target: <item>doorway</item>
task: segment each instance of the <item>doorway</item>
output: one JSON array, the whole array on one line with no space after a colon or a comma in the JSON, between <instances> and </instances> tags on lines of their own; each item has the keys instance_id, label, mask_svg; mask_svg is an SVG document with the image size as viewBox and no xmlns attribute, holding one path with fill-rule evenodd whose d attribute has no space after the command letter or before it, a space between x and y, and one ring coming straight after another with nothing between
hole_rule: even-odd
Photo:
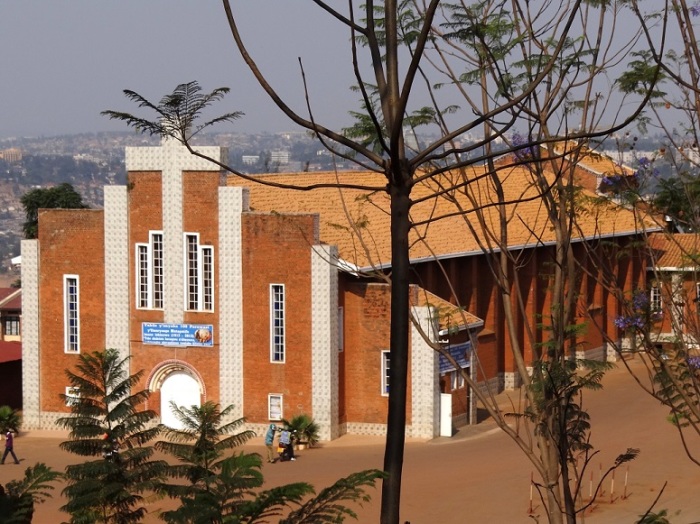
<instances>
[{"instance_id":1,"label":"doorway","mask_svg":"<svg viewBox=\"0 0 700 524\"><path fill-rule=\"evenodd\" d=\"M178 419L175 414L170 403L173 402L179 407L201 406L201 389L198 381L191 375L184 371L174 371L164 379L160 389L161 399L161 423L173 429L183 429L183 425Z\"/></svg>"}]
</instances>

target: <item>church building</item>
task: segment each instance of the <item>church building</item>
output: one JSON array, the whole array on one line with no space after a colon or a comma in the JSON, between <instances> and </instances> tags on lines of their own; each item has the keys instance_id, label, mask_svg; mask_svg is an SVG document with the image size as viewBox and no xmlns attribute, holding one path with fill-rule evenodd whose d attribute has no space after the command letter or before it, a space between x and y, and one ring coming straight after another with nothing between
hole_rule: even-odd
<instances>
[{"instance_id":1,"label":"church building","mask_svg":"<svg viewBox=\"0 0 700 524\"><path fill-rule=\"evenodd\" d=\"M321 426L321 439L333 439L345 432L378 433L384 432L389 385L389 296L387 284L358 281L340 288L338 247L321 242L318 213L255 212L250 210L248 188L227 186L218 166L191 154L180 144L166 140L161 147L126 148L127 185L104 187L104 210L41 210L38 239L22 242L23 322L23 411L25 428L53 429L56 420L70 410L60 395L80 395L70 389L64 370L74 368L79 354L113 347L130 360L130 373L145 370L141 386L151 391L148 407L155 410L166 425L177 426L169 404L196 405L211 399L223 406L233 404L237 417L245 417L250 427L259 430L270 422L308 413ZM428 438L438 434L439 358L417 332L412 333L412 356L409 435ZM414 288L415 310L427 333L433 333L434 317L423 293ZM225 162L225 149L205 146L197 151ZM355 355L349 364L345 354ZM479 320L469 317L475 328Z\"/></svg>"},{"instance_id":2,"label":"church building","mask_svg":"<svg viewBox=\"0 0 700 524\"><path fill-rule=\"evenodd\" d=\"M212 401L233 408L259 435L267 424L307 413L319 426L322 441L347 433L384 435L390 385L389 318L391 257L387 194L360 188L386 186L381 174L364 172L274 174L255 176L262 184L223 174L215 163L191 154L177 142L165 140L160 147L126 147L127 185L104 187L104 209L40 210L38 239L22 241L23 329L23 427L49 429L69 411L70 397L81 393L70 389L64 370L73 369L80 354L113 347L130 360L130 373L144 372L139 386L152 392L148 404L166 425L177 426L169 402L187 406ZM475 220L469 223L446 202L427 199L436 190L427 183L415 185L414 193L412 244L411 327L407 401L407 436L425 438L451 434L454 426L475 421L476 404L460 373L465 369L482 387L497 391L518 386L511 346L518 336L527 361L535 360L537 349L525 341L525 332L542 332L542 319L549 309L547 270L554 256L554 239L543 205L527 192L536 190L525 167L516 165L503 177L504 191L524 197L507 204L509 248L523 254L516 275L525 292L527 314L517 320L517 334L507 331L502 302L480 242L486 234ZM645 263L635 256L608 256L628 250L639 241L638 225L631 212L610 205L583 216L572 248L588 276L580 279L578 319L614 333L613 319L621 311L618 296L603 289L603 274L616 276L626 292L644 284ZM483 202L484 224L497 223L497 210L487 178L475 172L472 186ZM605 359L611 356L599 330L582 331L579 346L587 357ZM226 150L216 147L196 147L200 154L225 163ZM282 185L317 186L312 192L281 189ZM452 361L438 355L431 345L440 344L453 356ZM585 262L594 252L611 267Z\"/></svg>"}]
</instances>

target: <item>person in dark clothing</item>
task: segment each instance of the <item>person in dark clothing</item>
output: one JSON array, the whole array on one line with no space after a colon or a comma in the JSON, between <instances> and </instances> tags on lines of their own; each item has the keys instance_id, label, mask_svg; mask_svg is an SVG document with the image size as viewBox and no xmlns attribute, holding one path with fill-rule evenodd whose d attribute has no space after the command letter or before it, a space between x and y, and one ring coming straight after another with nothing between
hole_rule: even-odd
<instances>
[{"instance_id":1,"label":"person in dark clothing","mask_svg":"<svg viewBox=\"0 0 700 524\"><path fill-rule=\"evenodd\" d=\"M5 438L5 450L0 463L3 464L5 463L5 460L8 454L11 454L15 462L15 464L19 464L19 461L13 449L14 436L11 431L7 431Z\"/></svg>"},{"instance_id":2,"label":"person in dark clothing","mask_svg":"<svg viewBox=\"0 0 700 524\"><path fill-rule=\"evenodd\" d=\"M292 433L289 430L285 429L281 431L279 439L279 449L283 451L280 452L280 460L283 461L289 460L294 461L296 460L294 452L293 441Z\"/></svg>"}]
</instances>

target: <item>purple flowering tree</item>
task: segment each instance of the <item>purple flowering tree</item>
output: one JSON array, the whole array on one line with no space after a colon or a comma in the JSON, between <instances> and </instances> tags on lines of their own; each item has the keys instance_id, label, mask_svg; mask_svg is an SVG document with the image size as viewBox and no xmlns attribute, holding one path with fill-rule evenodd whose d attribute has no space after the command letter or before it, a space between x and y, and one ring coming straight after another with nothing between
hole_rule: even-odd
<instances>
[{"instance_id":1,"label":"purple flowering tree","mask_svg":"<svg viewBox=\"0 0 700 524\"><path fill-rule=\"evenodd\" d=\"M648 292L644 290L638 289L633 292L632 298L624 303L625 314L619 316L614 319L614 324L621 330L632 334L653 328L653 323L662 319L662 311L652 309L651 306Z\"/></svg>"}]
</instances>

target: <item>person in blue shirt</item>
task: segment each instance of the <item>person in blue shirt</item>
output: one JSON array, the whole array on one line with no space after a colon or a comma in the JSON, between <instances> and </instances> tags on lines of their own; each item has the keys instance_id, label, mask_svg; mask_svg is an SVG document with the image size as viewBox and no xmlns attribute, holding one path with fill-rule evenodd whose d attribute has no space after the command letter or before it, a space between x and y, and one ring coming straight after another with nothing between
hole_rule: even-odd
<instances>
[{"instance_id":1,"label":"person in blue shirt","mask_svg":"<svg viewBox=\"0 0 700 524\"><path fill-rule=\"evenodd\" d=\"M280 455L280 458L282 461L287 460L295 461L296 459L294 453L292 433L286 428L281 431L279 439L279 445L280 449L284 449Z\"/></svg>"},{"instance_id":2,"label":"person in blue shirt","mask_svg":"<svg viewBox=\"0 0 700 524\"><path fill-rule=\"evenodd\" d=\"M277 428L275 424L270 424L266 433L265 438L265 444L267 448L268 458L268 463L274 463L275 459L273 448L275 432Z\"/></svg>"}]
</instances>

